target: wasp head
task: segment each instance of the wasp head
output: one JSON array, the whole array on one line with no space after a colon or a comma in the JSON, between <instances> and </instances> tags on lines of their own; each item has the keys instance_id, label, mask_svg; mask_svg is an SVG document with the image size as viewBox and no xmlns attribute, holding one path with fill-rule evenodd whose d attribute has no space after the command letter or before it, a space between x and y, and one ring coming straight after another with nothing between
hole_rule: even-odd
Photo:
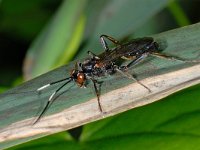
<instances>
[{"instance_id":1,"label":"wasp head","mask_svg":"<svg viewBox=\"0 0 200 150\"><path fill-rule=\"evenodd\" d=\"M86 80L86 77L84 73L83 72L83 71L78 70L77 64L76 62L75 69L72 70L70 74L71 78L76 82L78 86L83 87L84 87L84 84Z\"/></svg>"}]
</instances>

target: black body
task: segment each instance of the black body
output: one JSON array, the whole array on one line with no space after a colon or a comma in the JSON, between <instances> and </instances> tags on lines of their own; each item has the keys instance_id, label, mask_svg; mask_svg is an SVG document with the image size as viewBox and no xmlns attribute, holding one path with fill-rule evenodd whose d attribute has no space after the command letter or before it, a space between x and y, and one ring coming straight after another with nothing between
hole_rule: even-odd
<instances>
[{"instance_id":1,"label":"black body","mask_svg":"<svg viewBox=\"0 0 200 150\"><path fill-rule=\"evenodd\" d=\"M105 50L104 52L97 56L93 54L93 55L90 59L86 59L84 62L79 64L80 67L83 72L84 73L88 76L95 77L104 76L108 74L112 74L116 72L116 68L119 69L120 69L126 66L118 66L120 65L116 62L120 59L126 59L134 61L143 56L144 54L147 55L153 52L158 52L158 44L155 42L154 42L153 38L149 37L144 37L146 38L140 38L124 44L121 44L114 48L110 50Z\"/></svg>"}]
</instances>

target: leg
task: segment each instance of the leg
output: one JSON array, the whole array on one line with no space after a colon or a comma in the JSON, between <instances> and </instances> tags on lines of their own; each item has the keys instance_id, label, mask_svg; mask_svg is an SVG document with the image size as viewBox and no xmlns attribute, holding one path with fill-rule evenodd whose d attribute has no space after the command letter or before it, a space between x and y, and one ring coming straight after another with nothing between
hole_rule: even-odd
<instances>
[{"instance_id":1,"label":"leg","mask_svg":"<svg viewBox=\"0 0 200 150\"><path fill-rule=\"evenodd\" d=\"M93 58L97 59L98 61L100 59L97 55L90 51L87 52L90 57Z\"/></svg>"},{"instance_id":2,"label":"leg","mask_svg":"<svg viewBox=\"0 0 200 150\"><path fill-rule=\"evenodd\" d=\"M190 63L200 62L199 60L189 60L177 57L164 54L156 52L151 52L150 55L157 57L166 59L171 60L175 60L185 62L192 62Z\"/></svg>"},{"instance_id":3,"label":"leg","mask_svg":"<svg viewBox=\"0 0 200 150\"><path fill-rule=\"evenodd\" d=\"M128 64L124 66L121 66L119 67L121 70L130 68L131 67L136 65L146 58L148 55L149 54L144 54L139 57L133 60Z\"/></svg>"},{"instance_id":4,"label":"leg","mask_svg":"<svg viewBox=\"0 0 200 150\"><path fill-rule=\"evenodd\" d=\"M152 91L146 86L139 81L130 74L126 73L128 72L123 72L124 69L127 69L131 67L129 66L133 66L137 64L143 60L149 55L146 54L144 54L139 57L140 58L135 59L132 61L127 65L126 66L116 67L116 71L123 75L124 76L125 76L135 81L139 84L145 88L150 92Z\"/></svg>"},{"instance_id":5,"label":"leg","mask_svg":"<svg viewBox=\"0 0 200 150\"><path fill-rule=\"evenodd\" d=\"M117 68L116 67L116 71L123 75L124 76L133 80L142 86L150 92L152 91L146 86L138 80L135 78L130 74L126 72L124 72L121 70Z\"/></svg>"},{"instance_id":6,"label":"leg","mask_svg":"<svg viewBox=\"0 0 200 150\"><path fill-rule=\"evenodd\" d=\"M36 124L41 118L49 107L55 95L66 85L73 80L70 80L68 81L61 86L54 92L53 92L49 98L49 99L46 105L43 110L39 116L33 124Z\"/></svg>"},{"instance_id":7,"label":"leg","mask_svg":"<svg viewBox=\"0 0 200 150\"><path fill-rule=\"evenodd\" d=\"M100 98L98 97L100 97L99 93L99 89L98 91L96 84L97 81L93 79L91 79L93 83L95 91L97 98L99 108L100 112L103 112L102 109L100 102Z\"/></svg>"},{"instance_id":8,"label":"leg","mask_svg":"<svg viewBox=\"0 0 200 150\"><path fill-rule=\"evenodd\" d=\"M109 51L109 48L106 41L105 42L105 38L109 40L113 43L117 45L120 45L120 42L117 40L107 35L101 35L100 38L101 43L103 47L105 50L105 51Z\"/></svg>"}]
</instances>

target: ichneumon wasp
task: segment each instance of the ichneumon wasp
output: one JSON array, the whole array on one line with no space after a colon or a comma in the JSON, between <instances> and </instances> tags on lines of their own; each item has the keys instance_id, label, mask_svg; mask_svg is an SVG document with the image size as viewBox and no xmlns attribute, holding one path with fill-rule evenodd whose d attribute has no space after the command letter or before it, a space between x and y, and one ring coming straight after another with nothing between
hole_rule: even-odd
<instances>
[{"instance_id":1,"label":"ichneumon wasp","mask_svg":"<svg viewBox=\"0 0 200 150\"><path fill-rule=\"evenodd\" d=\"M54 97L64 86L73 81L80 87L85 87L86 80L91 80L93 84L95 91L100 112L103 112L102 107L100 101L100 97L99 90L97 87L97 81L98 77L106 76L107 75L111 75L117 72L135 81L146 89L151 93L151 90L126 71L128 68L137 64L143 60L148 56L154 56L170 60L176 60L184 62L200 62L195 60L189 60L164 54L159 51L159 44L151 37L138 38L126 43L121 43L117 40L107 35L101 35L100 38L101 43L104 49L104 52L98 55L95 54L90 51L88 51L89 58L85 59L82 63L76 63L74 69L72 69L69 77L53 82L47 84L37 89L37 91L41 91L52 85L62 82L65 83L62 85L51 94L46 105L35 122L33 124L37 123L44 114L50 105ZM117 63L119 59L130 60L130 62L126 65L121 65ZM111 49L109 48L107 43L105 39L109 40L117 46Z\"/></svg>"}]
</instances>

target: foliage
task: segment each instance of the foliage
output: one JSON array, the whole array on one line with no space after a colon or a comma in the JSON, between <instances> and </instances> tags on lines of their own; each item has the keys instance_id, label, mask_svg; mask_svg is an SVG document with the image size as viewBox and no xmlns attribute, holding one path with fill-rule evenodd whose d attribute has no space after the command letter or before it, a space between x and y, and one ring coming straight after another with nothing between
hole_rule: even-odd
<instances>
[{"instance_id":1,"label":"foliage","mask_svg":"<svg viewBox=\"0 0 200 150\"><path fill-rule=\"evenodd\" d=\"M49 70L66 63L75 58L85 57L87 49L97 53L102 51L101 45L97 42L100 34L107 34L119 39L130 37L145 36L161 32L173 28L194 23L185 15L184 8L181 4L185 4L184 2L163 0L109 0L86 0L80 1L68 0L64 0L60 3L49 2L48 0L36 0L31 2L24 0L20 0L20 5L13 6L12 0L7 0L0 3L2 13L0 27L0 31L17 38L24 39L24 41L32 41L26 55L23 68L24 72L23 76L27 79L32 78ZM200 96L199 94L200 86L196 86L191 88L181 91L158 102L145 106L93 123L84 126L82 132L79 133L78 139L72 138L78 135L72 133L72 136L65 132L53 135L11 148L12 149L53 149L57 148L62 149L139 149L198 149L199 145L199 112ZM9 88L1 85L0 90L2 91ZM54 9L47 9L46 5ZM51 7L55 5L59 7ZM172 14L171 19L169 14ZM17 74L16 80L19 75Z\"/></svg>"}]
</instances>

